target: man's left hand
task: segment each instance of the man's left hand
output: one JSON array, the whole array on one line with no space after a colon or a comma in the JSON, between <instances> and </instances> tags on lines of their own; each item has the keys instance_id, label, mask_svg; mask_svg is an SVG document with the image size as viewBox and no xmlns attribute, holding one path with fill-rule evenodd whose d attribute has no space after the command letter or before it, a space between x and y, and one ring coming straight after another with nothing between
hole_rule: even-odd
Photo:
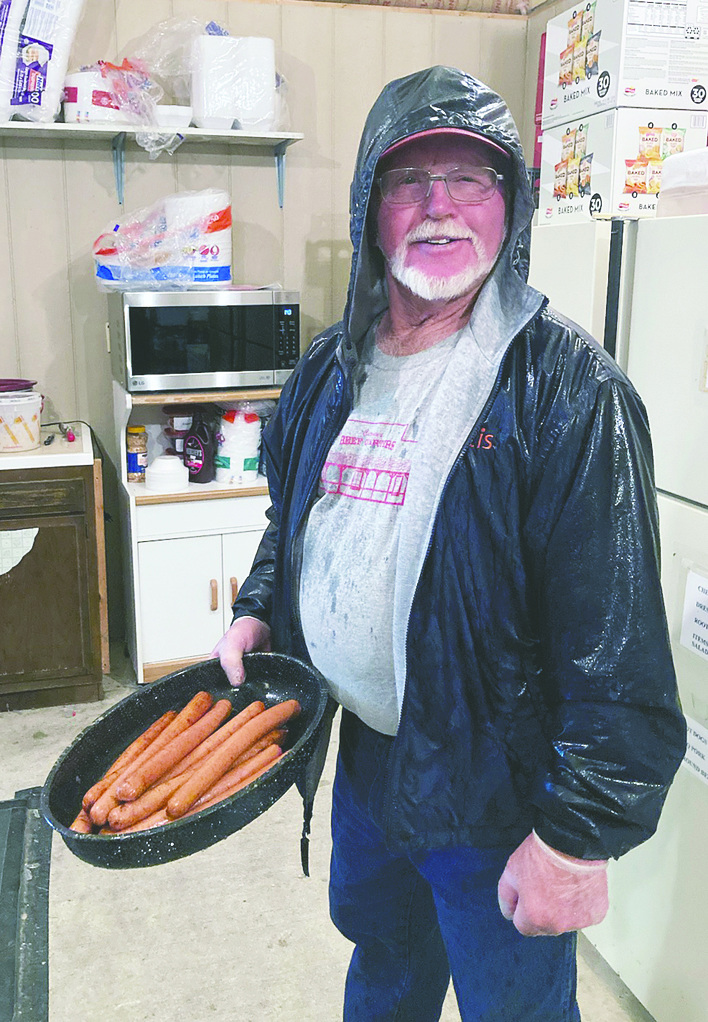
<instances>
[{"instance_id":1,"label":"man's left hand","mask_svg":"<svg viewBox=\"0 0 708 1022\"><path fill-rule=\"evenodd\" d=\"M608 911L607 864L606 860L590 860L576 859L557 851L546 844L533 831L509 857L498 887L499 906L505 918L512 920L518 931L524 936L555 935L576 930L601 922Z\"/></svg>"}]
</instances>

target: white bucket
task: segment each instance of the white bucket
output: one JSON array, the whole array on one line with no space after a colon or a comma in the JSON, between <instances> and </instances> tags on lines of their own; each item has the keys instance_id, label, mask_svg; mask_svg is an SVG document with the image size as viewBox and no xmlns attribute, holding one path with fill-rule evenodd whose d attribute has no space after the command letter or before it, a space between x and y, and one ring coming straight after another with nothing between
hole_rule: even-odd
<instances>
[{"instance_id":1,"label":"white bucket","mask_svg":"<svg viewBox=\"0 0 708 1022\"><path fill-rule=\"evenodd\" d=\"M40 444L40 418L42 407L42 395L31 392L0 392L0 453L24 452L38 448Z\"/></svg>"}]
</instances>

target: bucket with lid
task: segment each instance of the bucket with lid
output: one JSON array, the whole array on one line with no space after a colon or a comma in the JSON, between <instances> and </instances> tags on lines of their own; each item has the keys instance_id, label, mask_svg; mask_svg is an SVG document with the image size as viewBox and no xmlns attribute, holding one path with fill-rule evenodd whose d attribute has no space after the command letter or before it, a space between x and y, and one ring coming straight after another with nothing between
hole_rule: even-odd
<instances>
[{"instance_id":1,"label":"bucket with lid","mask_svg":"<svg viewBox=\"0 0 708 1022\"><path fill-rule=\"evenodd\" d=\"M43 403L42 395L29 390L0 391L0 453L16 453L29 451L40 447L40 419Z\"/></svg>"}]
</instances>

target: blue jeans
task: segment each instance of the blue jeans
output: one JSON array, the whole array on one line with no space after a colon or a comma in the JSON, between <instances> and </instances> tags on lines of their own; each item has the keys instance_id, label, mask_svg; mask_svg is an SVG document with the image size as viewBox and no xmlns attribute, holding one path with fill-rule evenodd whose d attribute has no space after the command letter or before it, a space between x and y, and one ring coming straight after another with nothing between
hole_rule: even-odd
<instances>
[{"instance_id":1,"label":"blue jeans","mask_svg":"<svg viewBox=\"0 0 708 1022\"><path fill-rule=\"evenodd\" d=\"M513 847L481 849L459 847L407 854L388 848L382 832L372 820L370 808L379 802L391 739L373 731L344 710L333 798L332 826L333 844L330 883L330 910L333 921L342 934L355 944L345 986L344 1022L438 1022L451 974L462 1022L580 1022L576 998L576 934L553 937L524 937L502 916L497 903L497 883Z\"/></svg>"}]
</instances>

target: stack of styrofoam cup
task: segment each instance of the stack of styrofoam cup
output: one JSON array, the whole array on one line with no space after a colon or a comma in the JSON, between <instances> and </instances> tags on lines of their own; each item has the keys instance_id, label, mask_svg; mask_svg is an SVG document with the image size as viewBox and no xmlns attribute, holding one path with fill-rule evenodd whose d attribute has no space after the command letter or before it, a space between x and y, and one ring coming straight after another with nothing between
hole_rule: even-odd
<instances>
[{"instance_id":1,"label":"stack of styrofoam cup","mask_svg":"<svg viewBox=\"0 0 708 1022\"><path fill-rule=\"evenodd\" d=\"M231 281L232 240L230 196L225 190L208 189L201 192L183 193L166 197L164 201L166 230L174 245L181 253L190 283L206 286L229 285Z\"/></svg>"},{"instance_id":2,"label":"stack of styrofoam cup","mask_svg":"<svg viewBox=\"0 0 708 1022\"><path fill-rule=\"evenodd\" d=\"M276 88L274 40L264 37L236 37L203 35L196 38L192 47L192 65L191 96L194 124L206 130L228 130L234 127L256 133L273 130L276 118Z\"/></svg>"}]
</instances>

